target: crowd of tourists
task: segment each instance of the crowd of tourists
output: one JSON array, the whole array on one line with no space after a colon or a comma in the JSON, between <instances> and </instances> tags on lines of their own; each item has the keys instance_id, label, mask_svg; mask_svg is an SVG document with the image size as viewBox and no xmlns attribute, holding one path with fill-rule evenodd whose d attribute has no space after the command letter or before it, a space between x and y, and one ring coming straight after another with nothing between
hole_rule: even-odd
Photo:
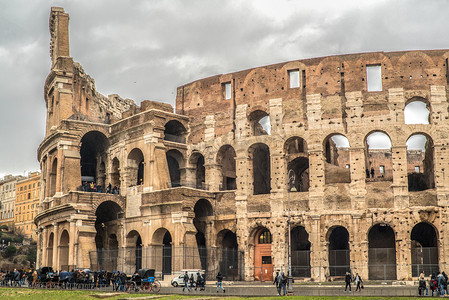
<instances>
[{"instance_id":1,"label":"crowd of tourists","mask_svg":"<svg viewBox=\"0 0 449 300\"><path fill-rule=\"evenodd\" d=\"M79 189L82 191L87 192L106 193L119 195L117 194L120 194L120 187L115 186L113 187L110 182L105 188L101 185L99 185L94 182L89 182L85 181L85 183L84 181Z\"/></svg>"},{"instance_id":2,"label":"crowd of tourists","mask_svg":"<svg viewBox=\"0 0 449 300\"><path fill-rule=\"evenodd\" d=\"M427 281L424 271L422 271L419 277L419 286L418 290L420 295L424 295L429 296L429 294L439 296L449 295L448 288L448 275L444 272L432 273Z\"/></svg>"}]
</instances>

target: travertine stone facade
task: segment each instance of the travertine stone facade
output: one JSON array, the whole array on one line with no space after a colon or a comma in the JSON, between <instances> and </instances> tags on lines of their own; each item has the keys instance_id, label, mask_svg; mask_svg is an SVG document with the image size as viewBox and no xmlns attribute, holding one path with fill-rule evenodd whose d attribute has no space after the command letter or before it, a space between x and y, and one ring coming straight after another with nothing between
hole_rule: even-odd
<instances>
[{"instance_id":1,"label":"travertine stone facade","mask_svg":"<svg viewBox=\"0 0 449 300\"><path fill-rule=\"evenodd\" d=\"M168 264L163 262L162 252L153 251L151 263L134 260L138 252L147 249L190 247L199 251L203 247L238 248L244 257L238 271L243 279L271 279L273 270L288 267L289 224L291 229L292 273L295 277L321 281L337 278L349 269L369 279L410 280L423 268L428 273L438 268L447 269L447 224L449 183L448 112L448 50L353 54L294 61L210 77L178 87L175 114L170 105L144 100L139 107L115 95L105 97L96 92L93 81L68 54L68 16L61 8L53 8L50 16L52 68L45 85L45 97L48 111L46 137L39 147L38 154L42 169L42 197L40 212L35 221L39 229L38 264L62 269L67 266L92 267L90 253L100 250L135 249L133 259L124 264L131 269L145 265L165 273L202 262L200 267L219 264L206 255L187 263L173 253ZM428 124L404 124L404 109L410 102L424 102L430 115ZM386 150L371 149L366 138L373 133L384 133L391 144ZM425 141L425 151L407 150L407 140L418 133ZM372 67L378 68L381 86L372 91L367 90L372 79L367 71ZM81 187L82 183L92 181L104 192L109 184L116 193L96 193ZM338 146L336 136L347 138L348 146ZM115 259L126 261L126 255L119 251Z\"/></svg>"}]
</instances>

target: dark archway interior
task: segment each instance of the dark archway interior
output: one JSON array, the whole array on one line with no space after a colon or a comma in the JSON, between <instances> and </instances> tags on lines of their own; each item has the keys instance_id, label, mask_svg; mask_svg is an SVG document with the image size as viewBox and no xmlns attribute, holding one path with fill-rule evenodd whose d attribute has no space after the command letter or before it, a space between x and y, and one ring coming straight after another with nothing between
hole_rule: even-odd
<instances>
[{"instance_id":1,"label":"dark archway interior","mask_svg":"<svg viewBox=\"0 0 449 300\"><path fill-rule=\"evenodd\" d=\"M97 182L97 161L101 156L105 156L107 150L109 146L109 143L105 135L97 131L92 131L85 134L81 140L80 157L81 155L81 171L82 181L90 181Z\"/></svg>"},{"instance_id":2,"label":"dark archway interior","mask_svg":"<svg viewBox=\"0 0 449 300\"><path fill-rule=\"evenodd\" d=\"M418 277L420 273L424 270L425 274L437 273L439 269L438 248L438 244L437 235L435 229L429 223L421 222L414 226L411 233L411 241L412 239L411 247L412 269L412 276Z\"/></svg>"},{"instance_id":3,"label":"dark archway interior","mask_svg":"<svg viewBox=\"0 0 449 300\"><path fill-rule=\"evenodd\" d=\"M196 237L197 245L199 253L201 264L203 269L207 270L207 259L206 238L205 234L207 225L206 222L206 218L213 215L213 209L211 204L208 200L204 199L199 199L195 205L194 208L195 217L193 221L194 225L197 230Z\"/></svg>"},{"instance_id":4,"label":"dark archway interior","mask_svg":"<svg viewBox=\"0 0 449 300\"><path fill-rule=\"evenodd\" d=\"M200 189L204 188L205 182L205 169L204 162L205 164L204 156L200 154L196 162L196 188Z\"/></svg>"},{"instance_id":5,"label":"dark archway interior","mask_svg":"<svg viewBox=\"0 0 449 300\"><path fill-rule=\"evenodd\" d=\"M293 170L293 171L295 175L295 179L291 187L291 188L294 186L298 192L305 192L309 190L309 162L308 158L304 157L299 157L295 159L288 163L288 170Z\"/></svg>"},{"instance_id":6,"label":"dark archway interior","mask_svg":"<svg viewBox=\"0 0 449 300\"><path fill-rule=\"evenodd\" d=\"M369 251L368 255L369 261L369 279L374 280L396 280L396 261L395 238L394 230L389 226L385 224L377 224L371 228L368 235Z\"/></svg>"},{"instance_id":7,"label":"dark archway interior","mask_svg":"<svg viewBox=\"0 0 449 300\"><path fill-rule=\"evenodd\" d=\"M166 232L163 237L163 252L162 269L162 273L165 274L171 274L172 266L172 238L170 232L166 231Z\"/></svg>"},{"instance_id":8,"label":"dark archway interior","mask_svg":"<svg viewBox=\"0 0 449 300\"><path fill-rule=\"evenodd\" d=\"M187 132L183 124L178 121L174 120L173 120L166 123L164 131L164 140L176 142L181 143L185 143L186 141L185 137Z\"/></svg>"},{"instance_id":9,"label":"dark archway interior","mask_svg":"<svg viewBox=\"0 0 449 300\"><path fill-rule=\"evenodd\" d=\"M429 137L422 135L418 134L411 137L421 137L424 141L424 152L421 150L411 150L407 149L407 156L408 182L408 191L421 191L435 188L434 172L434 168L433 141ZM417 166L419 170L415 170Z\"/></svg>"},{"instance_id":10,"label":"dark archway interior","mask_svg":"<svg viewBox=\"0 0 449 300\"><path fill-rule=\"evenodd\" d=\"M181 176L179 163L177 159L169 152L167 152L166 157L170 176L171 184L172 187L177 187L181 186Z\"/></svg>"},{"instance_id":11,"label":"dark archway interior","mask_svg":"<svg viewBox=\"0 0 449 300\"><path fill-rule=\"evenodd\" d=\"M291 252L292 274L295 277L311 277L310 260L310 250L311 244L309 240L309 235L303 226L296 226L291 231Z\"/></svg>"},{"instance_id":12,"label":"dark archway interior","mask_svg":"<svg viewBox=\"0 0 449 300\"><path fill-rule=\"evenodd\" d=\"M235 233L229 230L227 230L223 238L222 247L226 249L238 249L237 237Z\"/></svg>"},{"instance_id":13,"label":"dark archway interior","mask_svg":"<svg viewBox=\"0 0 449 300\"><path fill-rule=\"evenodd\" d=\"M349 234L345 227L339 226L333 228L331 233L329 237L329 260L330 276L344 276L346 272L350 271L350 263L349 240Z\"/></svg>"},{"instance_id":14,"label":"dark archway interior","mask_svg":"<svg viewBox=\"0 0 449 300\"><path fill-rule=\"evenodd\" d=\"M139 234L136 241L136 247L135 251L136 261L135 263L136 267L136 271L142 268L142 240L140 234Z\"/></svg>"},{"instance_id":15,"label":"dark archway interior","mask_svg":"<svg viewBox=\"0 0 449 300\"><path fill-rule=\"evenodd\" d=\"M307 149L307 147L304 140L302 138L296 137L288 141L286 145L286 149L285 150L286 154L291 155L302 153L306 153Z\"/></svg>"},{"instance_id":16,"label":"dark archway interior","mask_svg":"<svg viewBox=\"0 0 449 300\"><path fill-rule=\"evenodd\" d=\"M131 185L139 185L143 184L144 180L144 157L143 153L140 149L136 148L129 153L128 158L129 177L129 181Z\"/></svg>"},{"instance_id":17,"label":"dark archway interior","mask_svg":"<svg viewBox=\"0 0 449 300\"><path fill-rule=\"evenodd\" d=\"M116 158L114 158L112 162L112 166L111 183L112 187L115 187L120 188L120 170L119 172L120 167L120 163L118 159Z\"/></svg>"},{"instance_id":18,"label":"dark archway interior","mask_svg":"<svg viewBox=\"0 0 449 300\"><path fill-rule=\"evenodd\" d=\"M249 117L249 123L251 124L252 130L252 134L255 136L263 135L267 135L269 134L267 126L268 125L263 122L261 122L263 118L266 122L269 122L269 115L265 112L260 110L255 110L257 111L252 112ZM268 118L268 119L265 119L264 118Z\"/></svg>"},{"instance_id":19,"label":"dark archway interior","mask_svg":"<svg viewBox=\"0 0 449 300\"><path fill-rule=\"evenodd\" d=\"M106 225L106 223L115 220L119 218L119 215L122 211L121 207L116 203L111 201L106 201L102 203L98 206L98 207L95 214L97 218L95 223L97 228L97 226L102 224L102 223Z\"/></svg>"},{"instance_id":20,"label":"dark archway interior","mask_svg":"<svg viewBox=\"0 0 449 300\"><path fill-rule=\"evenodd\" d=\"M219 151L217 157L218 164L222 165L221 166L222 181L222 185L221 190L236 190L236 164L235 160L236 154L234 148L228 145L222 147Z\"/></svg>"},{"instance_id":21,"label":"dark archway interior","mask_svg":"<svg viewBox=\"0 0 449 300\"><path fill-rule=\"evenodd\" d=\"M258 144L253 147L253 160L252 164L253 170L253 191L254 195L263 194L269 194L271 189L271 181L270 152L268 146L264 144Z\"/></svg>"}]
</instances>

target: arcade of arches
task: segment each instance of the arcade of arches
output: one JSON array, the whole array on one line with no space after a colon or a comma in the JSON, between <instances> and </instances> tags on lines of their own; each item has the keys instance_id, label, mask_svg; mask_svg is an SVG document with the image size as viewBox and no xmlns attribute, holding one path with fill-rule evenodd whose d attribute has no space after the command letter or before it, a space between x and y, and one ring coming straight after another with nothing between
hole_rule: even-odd
<instances>
[{"instance_id":1,"label":"arcade of arches","mask_svg":"<svg viewBox=\"0 0 449 300\"><path fill-rule=\"evenodd\" d=\"M95 89L95 83L69 55L68 16L62 8L52 8L50 20L52 69L44 87L47 107L47 126L44 139L37 150L42 172L42 196L36 221L38 236L38 266L51 266L55 269L82 268L121 270L130 273L141 267L154 268L158 274L173 274L183 269L205 269L212 280L218 271L235 280L271 280L274 271L288 269L289 237L293 277L299 279L321 281L339 279L346 271L359 272L364 279L383 280L412 280L423 270L428 274L438 269L449 270L447 221L449 217L449 148L447 144L449 98L447 92L449 74L447 50L366 53L290 61L197 80L177 88L175 108L165 103L144 100L139 104L117 95L103 96ZM369 87L368 67L381 65L380 90L373 92Z\"/></svg>"}]
</instances>

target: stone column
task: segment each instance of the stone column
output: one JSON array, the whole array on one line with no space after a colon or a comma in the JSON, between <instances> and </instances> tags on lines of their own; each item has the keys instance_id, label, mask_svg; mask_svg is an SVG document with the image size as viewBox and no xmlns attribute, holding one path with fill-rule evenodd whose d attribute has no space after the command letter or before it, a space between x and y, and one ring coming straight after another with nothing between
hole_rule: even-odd
<instances>
[{"instance_id":1,"label":"stone column","mask_svg":"<svg viewBox=\"0 0 449 300\"><path fill-rule=\"evenodd\" d=\"M394 195L394 207L400 209L409 207L408 183L407 170L407 145L401 145L399 146L392 146L392 155L393 177L393 182L392 186Z\"/></svg>"},{"instance_id":2,"label":"stone column","mask_svg":"<svg viewBox=\"0 0 449 300\"><path fill-rule=\"evenodd\" d=\"M74 220L71 220L69 223L69 248L68 255L69 253L68 262L69 268L74 265L75 265L75 250L74 252L75 237L76 225Z\"/></svg>"},{"instance_id":3,"label":"stone column","mask_svg":"<svg viewBox=\"0 0 449 300\"><path fill-rule=\"evenodd\" d=\"M350 188L352 209L366 209L367 205L365 195L366 197L365 162L365 150L361 147L351 147L349 151L350 151L350 165L351 179Z\"/></svg>"},{"instance_id":4,"label":"stone column","mask_svg":"<svg viewBox=\"0 0 449 300\"><path fill-rule=\"evenodd\" d=\"M221 186L223 182L223 177L222 173L221 166L215 163L208 163L210 164L205 164L205 170L206 184L209 188L210 191L219 191Z\"/></svg>"},{"instance_id":5,"label":"stone column","mask_svg":"<svg viewBox=\"0 0 449 300\"><path fill-rule=\"evenodd\" d=\"M410 233L408 232L409 228L398 227L396 242L396 253L397 275L397 280L412 280L411 273L411 244Z\"/></svg>"},{"instance_id":6,"label":"stone column","mask_svg":"<svg viewBox=\"0 0 449 300\"><path fill-rule=\"evenodd\" d=\"M48 228L46 227L45 226L40 234L42 241L42 251L40 260L36 262L36 268L40 267L45 266L47 259L47 255L48 255L47 251L48 239Z\"/></svg>"},{"instance_id":7,"label":"stone column","mask_svg":"<svg viewBox=\"0 0 449 300\"><path fill-rule=\"evenodd\" d=\"M58 223L53 223L54 236L53 247L53 258L52 265L54 270L59 270L59 251L58 251L60 239L59 238L59 230L58 232L59 227Z\"/></svg>"},{"instance_id":8,"label":"stone column","mask_svg":"<svg viewBox=\"0 0 449 300\"><path fill-rule=\"evenodd\" d=\"M350 243L350 259L352 272L355 274L356 272L364 279L368 279L368 242L366 238L366 232L362 228L362 219L361 221L362 213L352 214L352 219L353 227L352 234L350 234L350 238L352 235L352 240Z\"/></svg>"},{"instance_id":9,"label":"stone column","mask_svg":"<svg viewBox=\"0 0 449 300\"><path fill-rule=\"evenodd\" d=\"M323 155L321 150L309 150L309 180L310 184L309 191L309 205L311 210L319 211L325 208L323 206L325 172Z\"/></svg>"},{"instance_id":10,"label":"stone column","mask_svg":"<svg viewBox=\"0 0 449 300\"><path fill-rule=\"evenodd\" d=\"M323 265L324 261L324 252L326 252L321 242L320 217L320 215L312 215L310 221L311 222L310 226L311 230L309 234L309 238L311 245L310 261L311 263L311 278L315 281L321 282L325 280L325 266Z\"/></svg>"}]
</instances>

